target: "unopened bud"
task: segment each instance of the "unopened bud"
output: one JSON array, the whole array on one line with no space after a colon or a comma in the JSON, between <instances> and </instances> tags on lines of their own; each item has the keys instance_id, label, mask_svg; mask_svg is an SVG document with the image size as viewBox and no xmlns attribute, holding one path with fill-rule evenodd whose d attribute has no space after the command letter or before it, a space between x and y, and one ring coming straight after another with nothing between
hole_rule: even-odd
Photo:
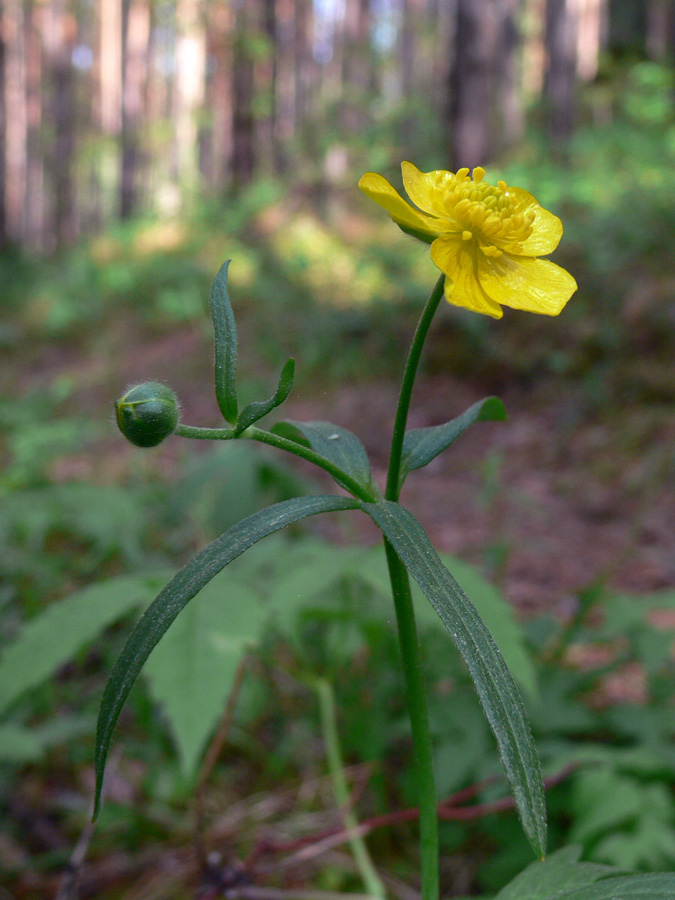
<instances>
[{"instance_id":1,"label":"unopened bud","mask_svg":"<svg viewBox=\"0 0 675 900\"><path fill-rule=\"evenodd\" d=\"M149 447L156 446L177 429L179 418L179 407L177 399L172 390L165 385L155 382L149 382L132 387L115 403L117 424L120 430L129 441L138 447Z\"/></svg>"}]
</instances>

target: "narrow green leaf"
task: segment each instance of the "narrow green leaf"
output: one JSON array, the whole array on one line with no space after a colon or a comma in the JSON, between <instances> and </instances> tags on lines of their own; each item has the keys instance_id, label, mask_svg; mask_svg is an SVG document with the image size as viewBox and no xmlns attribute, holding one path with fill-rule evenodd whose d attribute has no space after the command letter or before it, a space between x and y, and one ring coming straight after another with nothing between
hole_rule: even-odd
<instances>
[{"instance_id":1,"label":"narrow green leaf","mask_svg":"<svg viewBox=\"0 0 675 900\"><path fill-rule=\"evenodd\" d=\"M236 380L237 358L237 333L235 319L227 288L228 271L230 260L227 260L222 266L216 276L212 288L210 299L210 307L215 335L215 389L219 409L226 420L233 424L237 421L238 411Z\"/></svg>"},{"instance_id":2,"label":"narrow green leaf","mask_svg":"<svg viewBox=\"0 0 675 900\"><path fill-rule=\"evenodd\" d=\"M272 432L310 448L332 463L338 466L367 489L372 486L372 476L368 456L361 442L352 432L325 421L300 422L288 420L277 423L271 428Z\"/></svg>"},{"instance_id":3,"label":"narrow green leaf","mask_svg":"<svg viewBox=\"0 0 675 900\"><path fill-rule=\"evenodd\" d=\"M277 388L273 396L266 400L249 403L241 412L238 417L235 429L235 435L240 434L248 427L262 418L285 401L291 391L294 379L295 361L292 357L284 366L281 372Z\"/></svg>"},{"instance_id":4,"label":"narrow green leaf","mask_svg":"<svg viewBox=\"0 0 675 900\"><path fill-rule=\"evenodd\" d=\"M446 449L474 423L480 421L506 420L506 412L501 400L496 397L487 397L468 408L463 414L448 422L440 425L417 429L412 429L406 432L403 444L401 467L401 485L409 472L425 466Z\"/></svg>"},{"instance_id":5,"label":"narrow green leaf","mask_svg":"<svg viewBox=\"0 0 675 900\"><path fill-rule=\"evenodd\" d=\"M26 624L14 642L5 649L0 660L0 715L26 691L44 682L106 628L131 611L148 603L166 580L164 574L120 576L83 589L59 602L53 604Z\"/></svg>"},{"instance_id":6,"label":"narrow green leaf","mask_svg":"<svg viewBox=\"0 0 675 900\"><path fill-rule=\"evenodd\" d=\"M96 776L95 816L98 812L103 773L114 727L130 690L149 655L182 609L218 572L262 538L306 517L320 513L359 508L360 504L352 499L328 495L294 498L274 505L252 515L233 526L188 562L163 589L143 615L128 639L114 666L105 688L99 712L96 740Z\"/></svg>"},{"instance_id":7,"label":"narrow green leaf","mask_svg":"<svg viewBox=\"0 0 675 900\"><path fill-rule=\"evenodd\" d=\"M546 809L539 761L519 691L490 633L468 598L441 561L422 526L408 510L396 503L384 501L375 504L363 504L363 509L372 517L433 606L453 638L467 665L488 721L495 735L525 832L538 856L544 856L546 844Z\"/></svg>"}]
</instances>

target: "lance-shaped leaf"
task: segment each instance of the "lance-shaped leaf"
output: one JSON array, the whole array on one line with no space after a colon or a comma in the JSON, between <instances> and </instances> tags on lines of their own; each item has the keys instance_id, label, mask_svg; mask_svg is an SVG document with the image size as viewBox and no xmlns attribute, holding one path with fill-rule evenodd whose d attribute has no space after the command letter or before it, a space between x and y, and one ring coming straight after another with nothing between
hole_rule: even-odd
<instances>
[{"instance_id":1,"label":"lance-shaped leaf","mask_svg":"<svg viewBox=\"0 0 675 900\"><path fill-rule=\"evenodd\" d=\"M215 334L215 388L218 405L222 414L226 420L233 424L237 422L238 410L236 380L237 358L237 333L235 319L227 288L228 270L230 262L228 259L222 266L216 276L212 288L210 299L210 308Z\"/></svg>"},{"instance_id":2,"label":"lance-shaped leaf","mask_svg":"<svg viewBox=\"0 0 675 900\"><path fill-rule=\"evenodd\" d=\"M338 466L360 484L368 489L372 486L372 476L368 456L361 442L352 432L325 421L300 422L288 420L275 424L271 431L311 449L332 463ZM346 486L336 478L337 482L343 487Z\"/></svg>"},{"instance_id":3,"label":"lance-shaped leaf","mask_svg":"<svg viewBox=\"0 0 675 900\"><path fill-rule=\"evenodd\" d=\"M299 520L319 513L359 508L360 504L352 499L328 495L294 498L271 506L246 518L232 527L188 562L163 589L140 619L116 661L104 691L99 714L96 739L96 777L95 816L98 812L103 773L114 727L131 688L148 656L183 608L215 575L259 540Z\"/></svg>"},{"instance_id":4,"label":"lance-shaped leaf","mask_svg":"<svg viewBox=\"0 0 675 900\"><path fill-rule=\"evenodd\" d=\"M506 412L501 400L496 397L488 397L474 404L458 417L442 425L410 430L406 432L403 443L400 480L401 485L409 472L425 466L446 449L474 423L480 421L506 420Z\"/></svg>"},{"instance_id":5,"label":"lance-shaped leaf","mask_svg":"<svg viewBox=\"0 0 675 900\"><path fill-rule=\"evenodd\" d=\"M383 501L375 504L363 504L363 509L372 517L433 606L453 638L467 665L488 721L495 735L525 832L538 856L544 856L546 844L546 813L540 765L520 694L499 650L487 628L464 592L441 561L422 526L410 512L397 503Z\"/></svg>"},{"instance_id":6,"label":"lance-shaped leaf","mask_svg":"<svg viewBox=\"0 0 675 900\"><path fill-rule=\"evenodd\" d=\"M235 428L235 437L284 402L288 396L292 388L294 378L295 360L291 357L284 366L281 372L277 388L273 396L264 401L257 401L249 403L240 413Z\"/></svg>"}]
</instances>

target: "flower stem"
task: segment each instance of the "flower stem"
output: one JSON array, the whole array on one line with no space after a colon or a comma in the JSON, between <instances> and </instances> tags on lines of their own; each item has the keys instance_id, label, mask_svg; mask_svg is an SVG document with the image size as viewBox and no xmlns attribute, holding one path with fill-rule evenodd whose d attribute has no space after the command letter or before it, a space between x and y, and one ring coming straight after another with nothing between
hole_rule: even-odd
<instances>
[{"instance_id":1,"label":"flower stem","mask_svg":"<svg viewBox=\"0 0 675 900\"><path fill-rule=\"evenodd\" d=\"M392 438L385 498L397 502L400 492L400 474L402 449L413 387L423 347L434 315L443 296L445 275L440 275L428 299L418 323L411 345L402 381Z\"/></svg>"},{"instance_id":2,"label":"flower stem","mask_svg":"<svg viewBox=\"0 0 675 900\"><path fill-rule=\"evenodd\" d=\"M438 826L433 761L433 750L428 715L426 694L408 572L391 545L385 539L385 548L397 619L399 642L405 679L413 742L416 782L420 814L420 837L422 900L439 900L438 848ZM392 439L386 491L386 500L398 501L401 484L401 457L410 403L416 375L424 343L433 317L443 295L445 277L441 274L424 308L412 341L402 381Z\"/></svg>"}]
</instances>

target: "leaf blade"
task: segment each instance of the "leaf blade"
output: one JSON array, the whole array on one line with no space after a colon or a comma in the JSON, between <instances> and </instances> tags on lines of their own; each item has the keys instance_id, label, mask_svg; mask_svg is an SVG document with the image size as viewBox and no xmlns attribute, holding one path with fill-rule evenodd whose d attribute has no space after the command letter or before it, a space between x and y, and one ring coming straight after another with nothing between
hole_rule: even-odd
<instances>
[{"instance_id":1,"label":"leaf blade","mask_svg":"<svg viewBox=\"0 0 675 900\"><path fill-rule=\"evenodd\" d=\"M351 432L332 423L320 420L308 422L298 422L291 419L275 424L270 431L309 447L330 462L339 467L365 488L371 488L373 482L369 458L360 440Z\"/></svg>"},{"instance_id":2,"label":"leaf blade","mask_svg":"<svg viewBox=\"0 0 675 900\"><path fill-rule=\"evenodd\" d=\"M362 508L373 518L434 607L455 642L467 665L488 721L496 738L526 835L538 855L543 857L546 846L546 813L540 765L519 692L492 637L471 603L440 559L423 528L411 513L397 503L384 501L374 504L363 504Z\"/></svg>"},{"instance_id":3,"label":"leaf blade","mask_svg":"<svg viewBox=\"0 0 675 900\"><path fill-rule=\"evenodd\" d=\"M106 628L132 611L148 603L166 579L160 574L121 576L87 587L48 607L24 626L16 639L3 652L0 662L0 715L26 691L42 683Z\"/></svg>"},{"instance_id":4,"label":"leaf blade","mask_svg":"<svg viewBox=\"0 0 675 900\"><path fill-rule=\"evenodd\" d=\"M499 398L492 396L483 399L475 403L459 416L446 423L440 425L408 430L404 437L401 465L401 485L409 472L425 466L446 449L473 424L479 421L506 420L506 412L502 402Z\"/></svg>"},{"instance_id":5,"label":"leaf blade","mask_svg":"<svg viewBox=\"0 0 675 900\"><path fill-rule=\"evenodd\" d=\"M258 421L286 400L293 386L295 365L295 360L291 357L286 363L281 371L276 391L271 397L264 401L255 401L248 404L238 416L235 431L235 436L242 433L248 427Z\"/></svg>"},{"instance_id":6,"label":"leaf blade","mask_svg":"<svg viewBox=\"0 0 675 900\"><path fill-rule=\"evenodd\" d=\"M117 660L106 685L101 703L97 728L95 762L97 779L94 816L98 813L103 772L115 724L132 686L149 655L186 603L223 568L262 538L306 517L320 513L359 508L360 504L352 499L329 495L321 495L290 499L274 505L252 515L233 526L188 562L163 589L140 619Z\"/></svg>"},{"instance_id":7,"label":"leaf blade","mask_svg":"<svg viewBox=\"0 0 675 900\"><path fill-rule=\"evenodd\" d=\"M230 260L225 260L214 280L210 297L210 308L215 334L215 390L219 408L226 421L235 424L238 416L238 407L236 381L237 357L238 347L236 323L227 288L228 274Z\"/></svg>"}]
</instances>

